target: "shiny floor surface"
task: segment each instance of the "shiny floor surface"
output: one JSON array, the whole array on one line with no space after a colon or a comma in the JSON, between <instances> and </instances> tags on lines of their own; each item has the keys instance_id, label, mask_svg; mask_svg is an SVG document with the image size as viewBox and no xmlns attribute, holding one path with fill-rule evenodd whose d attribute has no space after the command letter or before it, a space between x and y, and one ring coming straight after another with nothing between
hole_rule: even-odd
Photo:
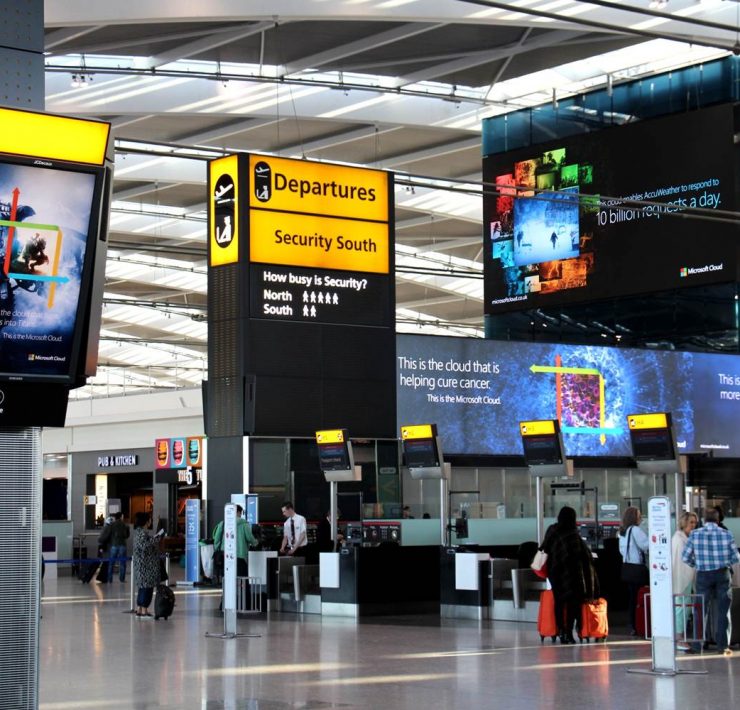
<instances>
[{"instance_id":1,"label":"shiny floor surface","mask_svg":"<svg viewBox=\"0 0 740 710\"><path fill-rule=\"evenodd\" d=\"M710 654L679 659L679 668L706 670L707 675L685 675L669 678L627 673L628 668L650 669L650 644L614 636L605 644L566 646L541 644L534 624L440 620L430 617L372 620L357 624L349 620L287 614L239 618L239 631L260 636L227 640L206 637L206 632L220 633L223 629L217 592L178 588L176 613L167 621L142 621L125 612L130 609L129 584L85 585L69 578L46 580L42 608L40 651L40 697L42 710L186 708L267 710L349 708L411 709L464 708L557 708L561 710L588 708L631 710L635 708L740 708L740 652L730 659Z\"/></svg>"}]
</instances>

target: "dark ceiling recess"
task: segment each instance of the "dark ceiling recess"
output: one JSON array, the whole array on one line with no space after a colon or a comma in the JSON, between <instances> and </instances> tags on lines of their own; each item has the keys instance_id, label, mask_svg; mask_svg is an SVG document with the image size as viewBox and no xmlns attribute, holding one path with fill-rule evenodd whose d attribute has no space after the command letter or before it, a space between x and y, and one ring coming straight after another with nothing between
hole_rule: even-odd
<instances>
[{"instance_id":1,"label":"dark ceiling recess","mask_svg":"<svg viewBox=\"0 0 740 710\"><path fill-rule=\"evenodd\" d=\"M691 288L547 309L543 308L486 317L486 336L495 339L577 343L690 351L740 352L738 333L738 284L729 284Z\"/></svg>"}]
</instances>

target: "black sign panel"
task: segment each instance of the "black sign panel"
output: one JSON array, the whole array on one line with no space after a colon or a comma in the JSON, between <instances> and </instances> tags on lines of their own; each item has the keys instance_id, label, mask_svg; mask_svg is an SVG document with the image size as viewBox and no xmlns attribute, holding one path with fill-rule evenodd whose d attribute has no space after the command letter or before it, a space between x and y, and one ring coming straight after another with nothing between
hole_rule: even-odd
<instances>
[{"instance_id":1,"label":"black sign panel","mask_svg":"<svg viewBox=\"0 0 740 710\"><path fill-rule=\"evenodd\" d=\"M291 321L374 326L388 326L392 323L389 300L388 275L257 264L251 264L250 269L250 317Z\"/></svg>"}]
</instances>

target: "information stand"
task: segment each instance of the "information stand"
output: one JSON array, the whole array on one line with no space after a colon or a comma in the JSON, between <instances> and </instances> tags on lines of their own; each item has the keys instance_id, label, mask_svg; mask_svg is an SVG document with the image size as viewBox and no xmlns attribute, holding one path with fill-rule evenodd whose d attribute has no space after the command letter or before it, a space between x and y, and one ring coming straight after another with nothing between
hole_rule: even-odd
<instances>
[{"instance_id":1,"label":"information stand","mask_svg":"<svg viewBox=\"0 0 740 710\"><path fill-rule=\"evenodd\" d=\"M675 642L675 621L672 576L671 531L671 502L667 496L655 496L648 499L649 529L649 559L650 581L652 662L651 669L627 669L631 673L670 676L681 674L706 674L701 670L678 670L676 665Z\"/></svg>"},{"instance_id":2,"label":"information stand","mask_svg":"<svg viewBox=\"0 0 740 710\"><path fill-rule=\"evenodd\" d=\"M401 439L404 457L412 479L438 479L440 483L440 544L445 547L447 536L449 515L447 489L450 472L450 464L444 462L440 443L437 433L436 424L401 426Z\"/></svg>"},{"instance_id":3,"label":"information stand","mask_svg":"<svg viewBox=\"0 0 740 710\"><path fill-rule=\"evenodd\" d=\"M249 634L237 633L236 598L236 590L237 578L236 574L237 560L236 526L237 520L236 504L229 503L224 506L223 542L224 560L223 593L222 606L223 610L224 626L223 633L217 634L206 632L205 636L226 639L246 637L254 638L261 636L257 634Z\"/></svg>"}]
</instances>

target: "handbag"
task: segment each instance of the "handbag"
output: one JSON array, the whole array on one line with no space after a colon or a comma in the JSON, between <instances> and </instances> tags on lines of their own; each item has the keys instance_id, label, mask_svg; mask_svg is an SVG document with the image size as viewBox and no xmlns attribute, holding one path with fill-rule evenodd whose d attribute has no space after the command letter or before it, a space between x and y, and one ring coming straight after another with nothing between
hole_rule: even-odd
<instances>
[{"instance_id":1,"label":"handbag","mask_svg":"<svg viewBox=\"0 0 740 710\"><path fill-rule=\"evenodd\" d=\"M544 551L540 549L536 553L530 566L534 573L539 577L545 579L547 578L547 563L548 555Z\"/></svg>"},{"instance_id":2,"label":"handbag","mask_svg":"<svg viewBox=\"0 0 740 710\"><path fill-rule=\"evenodd\" d=\"M645 586L649 585L649 570L644 561L640 563L633 563L623 562L621 572L621 581L625 583L637 586ZM632 529L630 526L626 549L628 555L631 539ZM644 560L643 552L640 550L640 557Z\"/></svg>"}]
</instances>

